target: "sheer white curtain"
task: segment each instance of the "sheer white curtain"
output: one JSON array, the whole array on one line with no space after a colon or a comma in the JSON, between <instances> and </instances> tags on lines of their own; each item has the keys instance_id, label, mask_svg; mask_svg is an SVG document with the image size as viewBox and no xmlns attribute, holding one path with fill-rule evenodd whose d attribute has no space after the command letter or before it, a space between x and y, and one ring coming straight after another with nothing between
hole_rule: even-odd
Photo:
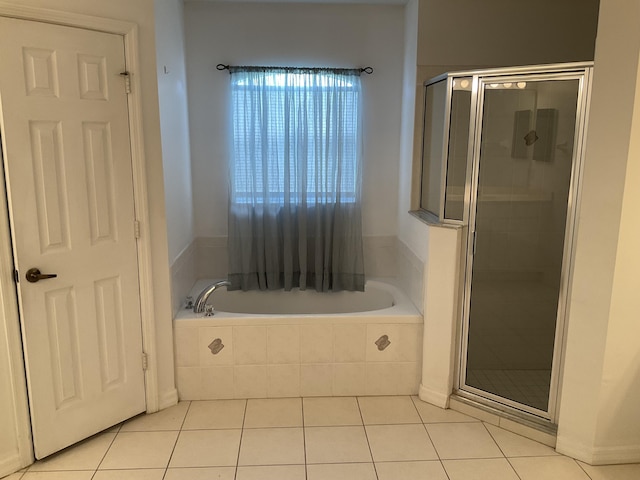
<instances>
[{"instance_id":1,"label":"sheer white curtain","mask_svg":"<svg viewBox=\"0 0 640 480\"><path fill-rule=\"evenodd\" d=\"M361 105L360 70L285 69L254 67L231 67L233 140L232 157L230 163L229 242L229 278L233 288L249 289L314 288L319 291L364 289L360 194L362 162Z\"/></svg>"}]
</instances>

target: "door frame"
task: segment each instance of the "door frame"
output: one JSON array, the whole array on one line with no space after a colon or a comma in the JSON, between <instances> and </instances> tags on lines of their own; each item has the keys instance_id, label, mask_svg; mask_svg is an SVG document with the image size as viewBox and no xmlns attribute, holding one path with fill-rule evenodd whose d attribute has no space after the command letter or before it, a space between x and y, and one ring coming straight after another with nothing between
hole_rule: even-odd
<instances>
[{"instance_id":1,"label":"door frame","mask_svg":"<svg viewBox=\"0 0 640 480\"><path fill-rule=\"evenodd\" d=\"M85 29L123 36L126 68L129 73L131 92L127 97L133 180L133 190L135 215L140 227L140 234L136 244L138 260L138 276L140 289L142 345L147 361L145 372L145 392L147 413L159 410L159 401L156 334L155 329L150 226L144 142L139 57L138 27L135 23L43 8L0 3L0 16ZM13 237L10 229L4 171L3 167L0 186L0 265L4 266L0 272L0 334L6 333L12 386L14 391L14 415L18 439L16 461L16 470L33 462L33 451L20 326L20 319L13 275ZM2 319L6 323L5 332L2 332Z\"/></svg>"}]
</instances>

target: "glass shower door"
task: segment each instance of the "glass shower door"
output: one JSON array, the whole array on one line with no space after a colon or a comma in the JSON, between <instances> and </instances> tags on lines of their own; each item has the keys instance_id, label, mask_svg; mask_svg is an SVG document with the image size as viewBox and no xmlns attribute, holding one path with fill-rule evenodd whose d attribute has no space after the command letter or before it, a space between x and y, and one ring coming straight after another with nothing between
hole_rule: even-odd
<instances>
[{"instance_id":1,"label":"glass shower door","mask_svg":"<svg viewBox=\"0 0 640 480\"><path fill-rule=\"evenodd\" d=\"M523 77L480 81L481 114L480 145L475 154L475 175L470 216L470 260L467 267L466 337L461 375L461 389L538 416L549 418L557 320L562 298L563 261L568 210L574 159L573 151L581 83L580 76Z\"/></svg>"}]
</instances>

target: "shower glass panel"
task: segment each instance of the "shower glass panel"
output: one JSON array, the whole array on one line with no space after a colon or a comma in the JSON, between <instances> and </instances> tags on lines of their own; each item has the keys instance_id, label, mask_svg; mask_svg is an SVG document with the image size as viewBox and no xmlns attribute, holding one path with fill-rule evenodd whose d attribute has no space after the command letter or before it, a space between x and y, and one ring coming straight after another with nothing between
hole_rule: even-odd
<instances>
[{"instance_id":1,"label":"shower glass panel","mask_svg":"<svg viewBox=\"0 0 640 480\"><path fill-rule=\"evenodd\" d=\"M423 142L422 174L421 183L422 187L420 203L421 208L439 217L441 204L443 160L445 147L443 143L446 123L447 94L447 80L442 80L427 87L425 93L425 116L424 121L425 125Z\"/></svg>"},{"instance_id":2,"label":"shower glass panel","mask_svg":"<svg viewBox=\"0 0 640 480\"><path fill-rule=\"evenodd\" d=\"M563 257L572 171L576 118L581 87L579 78L552 79L534 76L518 81L487 81L481 84L482 105L479 156L477 160L477 188L474 211L470 214L470 230L475 233L468 312L468 329L462 388L543 417L548 416L556 331L563 266Z\"/></svg>"},{"instance_id":3,"label":"shower glass panel","mask_svg":"<svg viewBox=\"0 0 640 480\"><path fill-rule=\"evenodd\" d=\"M452 86L450 120L448 150L446 165L447 169L446 173L444 211L444 218L461 221L464 219L465 195L465 187L467 179L467 165L472 97L472 76L453 79Z\"/></svg>"}]
</instances>

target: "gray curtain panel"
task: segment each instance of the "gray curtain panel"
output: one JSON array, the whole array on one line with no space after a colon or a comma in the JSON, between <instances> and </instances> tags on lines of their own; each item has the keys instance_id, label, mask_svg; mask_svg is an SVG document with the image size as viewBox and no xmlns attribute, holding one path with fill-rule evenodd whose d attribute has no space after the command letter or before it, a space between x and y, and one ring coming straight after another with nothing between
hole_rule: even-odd
<instances>
[{"instance_id":1,"label":"gray curtain panel","mask_svg":"<svg viewBox=\"0 0 640 480\"><path fill-rule=\"evenodd\" d=\"M339 205L295 206L290 207L241 205L232 206L229 218L229 260L231 289L273 289L312 288L318 291L364 290L364 275L360 207L356 205Z\"/></svg>"},{"instance_id":2,"label":"gray curtain panel","mask_svg":"<svg viewBox=\"0 0 640 480\"><path fill-rule=\"evenodd\" d=\"M230 192L228 223L229 279L233 289L272 289L313 288L318 291L365 290L361 219L361 152L362 148L360 107L361 97L359 71L314 71L294 69L242 69L237 67L231 71L233 131L233 147L229 170Z\"/></svg>"}]
</instances>

